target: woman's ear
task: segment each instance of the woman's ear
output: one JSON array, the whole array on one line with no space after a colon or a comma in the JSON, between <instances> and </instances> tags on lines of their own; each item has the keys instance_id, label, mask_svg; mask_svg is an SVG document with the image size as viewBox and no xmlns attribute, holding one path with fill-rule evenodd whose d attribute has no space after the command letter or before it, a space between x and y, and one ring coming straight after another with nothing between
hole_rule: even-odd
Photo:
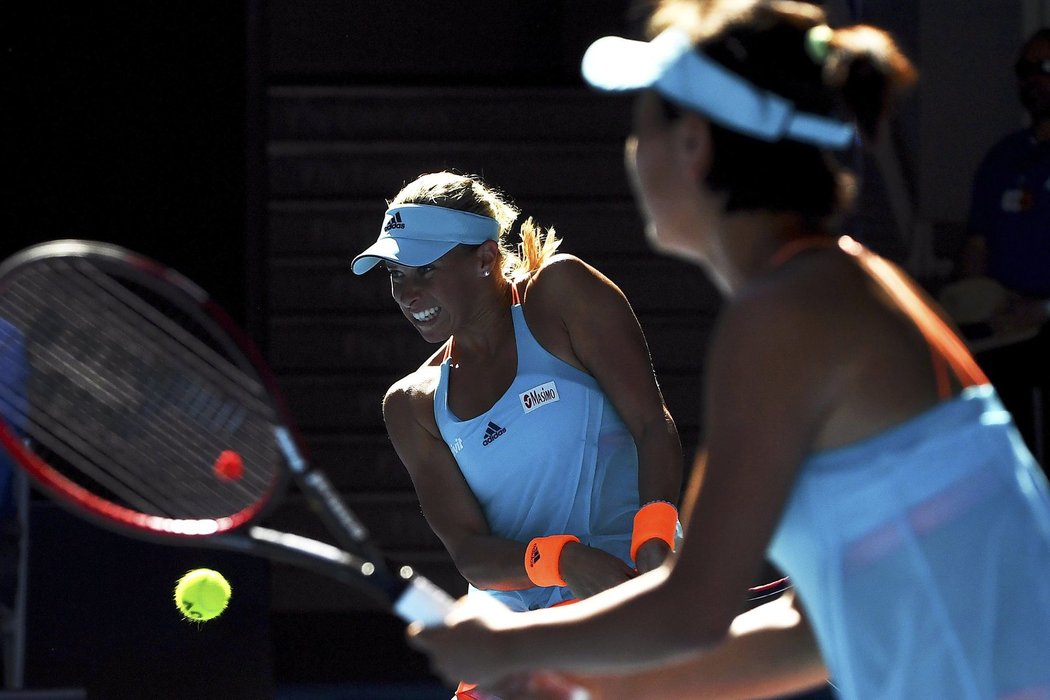
<instances>
[{"instance_id":1,"label":"woman's ear","mask_svg":"<svg viewBox=\"0 0 1050 700\"><path fill-rule=\"evenodd\" d=\"M484 242L476 249L475 254L478 261L478 276L489 276L498 272L497 267L499 259L499 245L497 241L488 240Z\"/></svg>"},{"instance_id":2,"label":"woman's ear","mask_svg":"<svg viewBox=\"0 0 1050 700\"><path fill-rule=\"evenodd\" d=\"M712 156L710 123L700 115L690 112L685 112L681 117L677 126L679 133L679 151L682 155L684 163L694 180L699 181L709 170Z\"/></svg>"}]
</instances>

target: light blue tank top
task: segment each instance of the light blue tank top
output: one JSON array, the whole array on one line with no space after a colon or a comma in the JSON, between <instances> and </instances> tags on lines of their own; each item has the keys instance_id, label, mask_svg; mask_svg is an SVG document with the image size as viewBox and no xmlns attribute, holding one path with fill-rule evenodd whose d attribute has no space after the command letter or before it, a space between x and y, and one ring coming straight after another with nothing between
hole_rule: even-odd
<instances>
[{"instance_id":1,"label":"light blue tank top","mask_svg":"<svg viewBox=\"0 0 1050 700\"><path fill-rule=\"evenodd\" d=\"M855 444L813 455L803 465L769 549L770 558L792 579L813 626L833 681L843 698L1050 699L1050 497L1046 480L990 386L973 387L895 428Z\"/></svg>"},{"instance_id":2,"label":"light blue tank top","mask_svg":"<svg viewBox=\"0 0 1050 700\"><path fill-rule=\"evenodd\" d=\"M438 428L484 512L493 535L525 543L538 536L572 533L583 543L609 552L630 564L630 545L634 514L639 508L637 451L632 436L594 378L553 356L534 339L526 324L521 305L511 306L518 365L515 380L503 396L486 413L469 420L459 420L448 407L449 361L443 362L433 402ZM545 608L573 597L566 587L532 588L516 591L485 591L516 611Z\"/></svg>"}]
</instances>

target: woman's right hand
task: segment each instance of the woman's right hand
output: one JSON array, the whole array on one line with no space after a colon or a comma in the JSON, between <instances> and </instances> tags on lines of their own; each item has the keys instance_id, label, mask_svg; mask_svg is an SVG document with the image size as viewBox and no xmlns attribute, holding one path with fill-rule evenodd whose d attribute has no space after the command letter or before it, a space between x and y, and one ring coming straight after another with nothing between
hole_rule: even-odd
<instances>
[{"instance_id":1,"label":"woman's right hand","mask_svg":"<svg viewBox=\"0 0 1050 700\"><path fill-rule=\"evenodd\" d=\"M618 558L602 550L574 542L566 545L561 554L560 571L562 577L577 599L585 598L629 580L638 574Z\"/></svg>"}]
</instances>

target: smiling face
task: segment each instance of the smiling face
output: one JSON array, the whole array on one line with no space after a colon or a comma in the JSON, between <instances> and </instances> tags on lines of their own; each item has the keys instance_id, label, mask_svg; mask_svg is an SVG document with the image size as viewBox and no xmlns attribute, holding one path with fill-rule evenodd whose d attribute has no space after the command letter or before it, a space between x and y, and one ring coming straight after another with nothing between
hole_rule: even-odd
<instances>
[{"instance_id":1,"label":"smiling face","mask_svg":"<svg viewBox=\"0 0 1050 700\"><path fill-rule=\"evenodd\" d=\"M483 247L459 245L433 263L419 267L408 267L387 261L383 263L389 274L392 296L403 313L426 341L433 343L443 342L473 315L479 295L479 283L484 280L483 273L486 268L485 255L479 254Z\"/></svg>"}]
</instances>

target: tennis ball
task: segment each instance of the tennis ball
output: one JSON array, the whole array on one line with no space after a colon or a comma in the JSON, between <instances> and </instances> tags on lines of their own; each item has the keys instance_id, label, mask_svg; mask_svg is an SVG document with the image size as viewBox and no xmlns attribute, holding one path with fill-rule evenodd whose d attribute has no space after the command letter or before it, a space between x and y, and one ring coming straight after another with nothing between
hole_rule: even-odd
<instances>
[{"instance_id":1,"label":"tennis ball","mask_svg":"<svg viewBox=\"0 0 1050 700\"><path fill-rule=\"evenodd\" d=\"M213 619L224 611L231 595L231 587L227 580L217 571L202 568L189 571L178 580L174 593L174 599L177 607L187 620L201 622Z\"/></svg>"}]
</instances>

